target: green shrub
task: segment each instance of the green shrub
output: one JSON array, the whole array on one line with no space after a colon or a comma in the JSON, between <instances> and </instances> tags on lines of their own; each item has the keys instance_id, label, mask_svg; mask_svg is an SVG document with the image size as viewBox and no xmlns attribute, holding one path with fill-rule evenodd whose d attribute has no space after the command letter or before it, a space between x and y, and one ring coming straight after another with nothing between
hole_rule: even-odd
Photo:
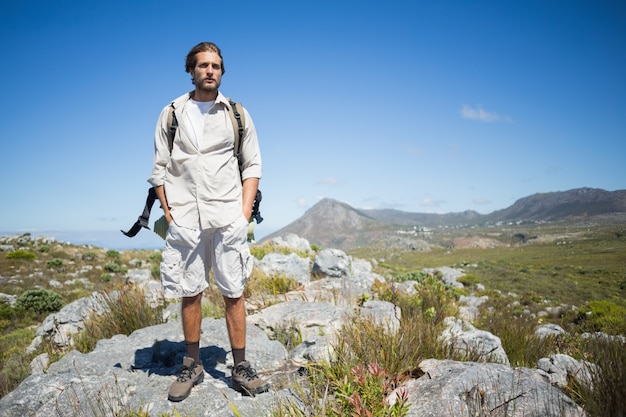
<instances>
[{"instance_id":1,"label":"green shrub","mask_svg":"<svg viewBox=\"0 0 626 417\"><path fill-rule=\"evenodd\" d=\"M125 269L121 266L116 263L108 263L103 266L103 269L108 272L115 273L120 273L125 272Z\"/></svg>"},{"instance_id":2,"label":"green shrub","mask_svg":"<svg viewBox=\"0 0 626 417\"><path fill-rule=\"evenodd\" d=\"M19 250L12 251L7 253L6 256L7 259L19 259L30 260L34 260L36 259L36 255L30 251L24 250L19 249Z\"/></svg>"},{"instance_id":3,"label":"green shrub","mask_svg":"<svg viewBox=\"0 0 626 417\"><path fill-rule=\"evenodd\" d=\"M97 253L93 251L89 251L83 254L82 255L82 260L85 261L92 261L97 258Z\"/></svg>"},{"instance_id":4,"label":"green shrub","mask_svg":"<svg viewBox=\"0 0 626 417\"><path fill-rule=\"evenodd\" d=\"M46 253L50 251L50 246L48 245L41 245L40 247L39 245L38 251L42 253Z\"/></svg>"},{"instance_id":5,"label":"green shrub","mask_svg":"<svg viewBox=\"0 0 626 417\"><path fill-rule=\"evenodd\" d=\"M47 267L50 268L62 268L63 266L63 262L61 259L55 258L56 259L48 260L46 263Z\"/></svg>"},{"instance_id":6,"label":"green shrub","mask_svg":"<svg viewBox=\"0 0 626 417\"><path fill-rule=\"evenodd\" d=\"M103 273L100 277L100 281L103 282L107 283L111 281L112 277L111 274L107 273Z\"/></svg>"},{"instance_id":7,"label":"green shrub","mask_svg":"<svg viewBox=\"0 0 626 417\"><path fill-rule=\"evenodd\" d=\"M15 307L18 308L23 308L26 310L31 310L37 313L46 313L59 311L63 306L63 302L61 296L55 292L43 289L38 289L36 290L28 290L21 294L16 300Z\"/></svg>"},{"instance_id":8,"label":"green shrub","mask_svg":"<svg viewBox=\"0 0 626 417\"><path fill-rule=\"evenodd\" d=\"M577 323L581 328L582 331L593 332L603 332L609 334L626 334L626 308L606 300L595 300L588 302L580 308Z\"/></svg>"},{"instance_id":9,"label":"green shrub","mask_svg":"<svg viewBox=\"0 0 626 417\"><path fill-rule=\"evenodd\" d=\"M114 250L108 250L105 255L107 258L112 259L120 259L120 254L118 251Z\"/></svg>"}]
</instances>

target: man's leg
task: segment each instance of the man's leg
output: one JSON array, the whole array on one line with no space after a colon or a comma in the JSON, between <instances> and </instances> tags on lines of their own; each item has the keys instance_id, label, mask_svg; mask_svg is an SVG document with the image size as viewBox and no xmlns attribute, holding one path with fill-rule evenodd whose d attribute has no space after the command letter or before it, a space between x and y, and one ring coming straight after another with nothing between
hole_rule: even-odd
<instances>
[{"instance_id":1,"label":"man's leg","mask_svg":"<svg viewBox=\"0 0 626 417\"><path fill-rule=\"evenodd\" d=\"M183 297L182 306L182 322L187 354L183 361L183 366L176 380L170 387L167 398L171 401L182 401L189 395L194 385L203 381L204 377L204 372L202 364L199 357L199 345L201 330L201 322L202 318L201 307L202 292L198 295L190 297Z\"/></svg>"},{"instance_id":2,"label":"man's leg","mask_svg":"<svg viewBox=\"0 0 626 417\"><path fill-rule=\"evenodd\" d=\"M233 388L244 393L253 395L268 391L270 386L267 382L257 376L255 371L245 359L246 327L246 315L245 311L244 296L237 298L232 298L224 297L226 305L226 321L233 354L234 365L233 370Z\"/></svg>"},{"instance_id":3,"label":"man's leg","mask_svg":"<svg viewBox=\"0 0 626 417\"><path fill-rule=\"evenodd\" d=\"M198 294L198 295L190 297L183 297L182 302L182 318L183 332L188 356L194 359L196 364L200 364L199 351L199 344L201 332L201 326L202 314L201 307L202 293Z\"/></svg>"},{"instance_id":4,"label":"man's leg","mask_svg":"<svg viewBox=\"0 0 626 417\"><path fill-rule=\"evenodd\" d=\"M235 366L244 361L245 359L246 333L246 315L245 311L244 296L237 298L224 297L226 322Z\"/></svg>"}]
</instances>

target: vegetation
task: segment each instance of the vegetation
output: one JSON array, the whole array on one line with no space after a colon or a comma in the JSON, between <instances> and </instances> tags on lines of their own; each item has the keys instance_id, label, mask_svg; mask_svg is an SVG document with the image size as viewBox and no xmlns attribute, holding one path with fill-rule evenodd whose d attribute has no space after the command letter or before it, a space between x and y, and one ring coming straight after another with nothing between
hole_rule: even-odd
<instances>
[{"instance_id":1,"label":"vegetation","mask_svg":"<svg viewBox=\"0 0 626 417\"><path fill-rule=\"evenodd\" d=\"M122 291L110 292L105 295L106 311L100 314L93 313L86 323L84 330L74 336L74 345L79 352L86 353L92 351L99 340L106 339L118 334L130 335L134 331L146 327L163 323L163 303L156 307L150 305L146 300L143 292L135 287L131 287Z\"/></svg>"},{"instance_id":2,"label":"vegetation","mask_svg":"<svg viewBox=\"0 0 626 417\"><path fill-rule=\"evenodd\" d=\"M456 314L459 295L470 293L489 296L474 325L500 337L512 366L535 367L539 359L559 352L596 364L592 385L582 385L572 380L565 391L591 416L624 415L626 392L626 347L618 338L582 337L583 333L626 334L626 238L621 225L593 228L568 225L524 226L497 229L441 231L441 240L450 243L428 252L410 251L383 251L364 248L349 252L352 257L378 260L374 270L385 277L387 282L379 282L360 300L377 299L391 301L403 311L397 329L374 323L358 316L347 322L334 346L335 355L331 361L308 366L306 377L290 387L299 393L302 403L295 404L282 400L273 412L275 416L406 416L406 403L402 393L391 406L384 398L414 374L420 362L427 358L469 360L473 358L460 358L438 340L445 318ZM51 312L76 299L96 291L104 294L109 312L89 319L84 332L75 336L74 343L83 353L91 350L97 340L161 322L161 306L150 306L138 291L114 291L125 288L125 272L135 265L150 269L154 278L159 275L160 252L154 251L108 251L98 248L25 238L13 243L17 250L0 254L0 293L21 295L13 306L0 300L0 396L10 392L30 371L30 361L47 346L29 356L23 353L34 337L36 326ZM245 297L262 299L266 305L280 301L281 295L298 287L296 280L283 276L268 276L256 267L248 283ZM455 234L486 234L502 242L501 246L479 249L454 247ZM461 290L444 284L436 274L425 274L421 269L448 266L463 268L468 274L458 280L466 286ZM223 299L212 284L203 301L203 315L223 318ZM286 323L274 336L289 349L302 341L295 323ZM568 331L567 335L540 338L535 333L536 326L543 323L559 324ZM278 249L270 245L256 245L251 248L257 260ZM416 295L397 292L394 283L415 281ZM510 237L522 231L525 235L539 237L524 243L513 241ZM123 410L121 416L148 416L146 410ZM313 257L318 247L310 253L296 253L303 257ZM287 254L295 251L279 249Z\"/></svg>"},{"instance_id":3,"label":"vegetation","mask_svg":"<svg viewBox=\"0 0 626 417\"><path fill-rule=\"evenodd\" d=\"M16 299L15 306L17 308L22 308L26 310L31 310L37 313L46 313L55 312L61 309L63 305L62 297L57 293L53 291L40 289L41 290L28 290L23 293Z\"/></svg>"}]
</instances>

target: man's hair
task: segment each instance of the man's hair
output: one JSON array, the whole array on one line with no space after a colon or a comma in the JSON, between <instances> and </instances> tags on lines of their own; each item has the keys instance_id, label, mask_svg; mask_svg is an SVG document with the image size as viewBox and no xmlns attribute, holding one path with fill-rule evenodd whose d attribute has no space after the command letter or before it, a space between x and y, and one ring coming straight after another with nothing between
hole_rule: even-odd
<instances>
[{"instance_id":1,"label":"man's hair","mask_svg":"<svg viewBox=\"0 0 626 417\"><path fill-rule=\"evenodd\" d=\"M224 61L222 57L220 48L215 44L211 42L202 42L192 48L187 55L185 65L185 71L191 74L197 63L196 55L201 52L214 52L220 57L221 61L222 76L225 72Z\"/></svg>"}]
</instances>

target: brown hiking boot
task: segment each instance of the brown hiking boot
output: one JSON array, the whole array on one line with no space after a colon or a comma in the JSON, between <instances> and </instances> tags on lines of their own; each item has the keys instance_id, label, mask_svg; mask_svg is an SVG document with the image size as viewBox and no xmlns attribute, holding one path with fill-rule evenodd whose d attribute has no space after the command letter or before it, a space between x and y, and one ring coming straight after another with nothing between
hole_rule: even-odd
<instances>
[{"instance_id":1,"label":"brown hiking boot","mask_svg":"<svg viewBox=\"0 0 626 417\"><path fill-rule=\"evenodd\" d=\"M268 391L270 387L270 384L259 377L248 361L243 361L234 367L232 371L232 388L237 391L241 392L243 394L251 395L253 396Z\"/></svg>"},{"instance_id":2,"label":"brown hiking boot","mask_svg":"<svg viewBox=\"0 0 626 417\"><path fill-rule=\"evenodd\" d=\"M204 378L204 372L202 364L197 364L196 366L194 359L190 357L185 357L183 360L183 367L178 377L172 384L167 395L169 400L175 402L181 401L188 397L194 385L196 385L202 382Z\"/></svg>"}]
</instances>

